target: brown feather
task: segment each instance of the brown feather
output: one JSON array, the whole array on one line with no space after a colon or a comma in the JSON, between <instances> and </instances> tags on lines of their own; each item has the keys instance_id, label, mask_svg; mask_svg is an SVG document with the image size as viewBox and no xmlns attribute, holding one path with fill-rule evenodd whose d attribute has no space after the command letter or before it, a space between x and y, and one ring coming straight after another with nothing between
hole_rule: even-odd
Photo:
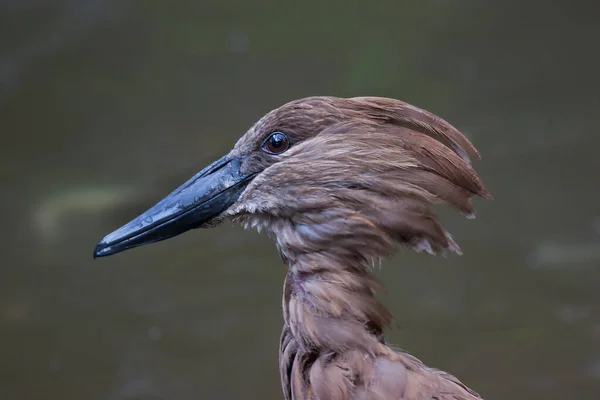
<instances>
[{"instance_id":1,"label":"brown feather","mask_svg":"<svg viewBox=\"0 0 600 400\"><path fill-rule=\"evenodd\" d=\"M248 225L267 230L288 266L283 299L284 326L280 346L280 374L286 399L338 400L377 399L432 400L471 400L481 398L452 375L428 367L407 353L387 347L383 339L383 331L391 322L391 313L374 297L379 285L371 275L370 262L393 253L397 244L404 244L417 251L434 253L449 250L460 254L460 249L429 207L434 204L449 204L470 218L476 214L471 196L492 198L470 163L469 154L479 158L479 154L470 141L446 121L428 112L398 100L373 97L343 99L331 97L311 97L289 103L269 113L259 121L238 142L230 154L244 157L243 172L258 174L227 214ZM292 141L290 149L277 157L258 150L265 137L273 131L284 131Z\"/></svg>"}]
</instances>

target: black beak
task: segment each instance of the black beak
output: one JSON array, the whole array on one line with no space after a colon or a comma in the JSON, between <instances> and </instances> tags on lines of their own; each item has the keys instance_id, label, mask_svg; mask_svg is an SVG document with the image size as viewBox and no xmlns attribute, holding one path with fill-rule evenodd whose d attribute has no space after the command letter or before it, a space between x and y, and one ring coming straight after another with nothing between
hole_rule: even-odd
<instances>
[{"instance_id":1,"label":"black beak","mask_svg":"<svg viewBox=\"0 0 600 400\"><path fill-rule=\"evenodd\" d=\"M241 158L225 156L205 168L151 208L125 225L104 237L96 246L93 258L106 256L118 253L128 249L164 240L173 237L191 229L198 228L223 212L234 203L254 176L242 174L240 170Z\"/></svg>"}]
</instances>

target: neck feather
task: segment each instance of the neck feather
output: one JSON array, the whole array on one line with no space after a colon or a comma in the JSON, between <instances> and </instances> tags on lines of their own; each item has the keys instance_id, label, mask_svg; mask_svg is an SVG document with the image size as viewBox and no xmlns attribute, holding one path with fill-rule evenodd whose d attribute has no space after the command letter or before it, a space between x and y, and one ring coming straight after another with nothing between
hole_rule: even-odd
<instances>
[{"instance_id":1,"label":"neck feather","mask_svg":"<svg viewBox=\"0 0 600 400\"><path fill-rule=\"evenodd\" d=\"M245 225L266 229L269 235L275 242L282 258L289 267L284 288L283 307L285 326L303 351L307 353L328 351L340 353L350 349L362 349L369 352L383 342L383 329L391 323L391 315L374 295L379 286L370 271L371 261L391 254L396 243L406 243L416 250L432 252L443 248L459 249L448 234L437 222L430 212L411 199L404 199L395 213L390 211L390 204L381 199L373 207L365 207L359 212L340 204L336 207L308 210L289 216L262 215L257 213L246 215L242 219ZM415 222L412 226L405 221Z\"/></svg>"},{"instance_id":2,"label":"neck feather","mask_svg":"<svg viewBox=\"0 0 600 400\"><path fill-rule=\"evenodd\" d=\"M309 352L329 351L339 353L349 349L363 349L370 353L377 344L383 342L383 328L391 323L391 316L387 309L375 298L375 292L379 285L371 274L367 263L359 258L342 258L333 253L321 252L300 254L288 260L288 270L284 287L283 310L285 323L301 348Z\"/></svg>"},{"instance_id":3,"label":"neck feather","mask_svg":"<svg viewBox=\"0 0 600 400\"><path fill-rule=\"evenodd\" d=\"M372 261L392 253L395 242L394 238L359 213L344 212L344 210L326 210L315 213L305 212L297 218L278 218L258 214L246 215L242 222L248 227L265 228L270 237L274 240L281 256L288 267L283 296L284 336L289 332L303 353L315 353L328 352L341 353L350 349L362 349L370 353L383 342L383 329L391 323L391 314L374 296L380 286L370 272Z\"/></svg>"}]
</instances>

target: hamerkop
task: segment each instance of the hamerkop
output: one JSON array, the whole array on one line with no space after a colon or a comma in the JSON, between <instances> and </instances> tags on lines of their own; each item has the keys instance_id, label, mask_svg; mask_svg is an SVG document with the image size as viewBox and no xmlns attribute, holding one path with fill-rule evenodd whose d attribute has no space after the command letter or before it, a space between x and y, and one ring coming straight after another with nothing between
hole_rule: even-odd
<instances>
[{"instance_id":1,"label":"hamerkop","mask_svg":"<svg viewBox=\"0 0 600 400\"><path fill-rule=\"evenodd\" d=\"M450 204L468 217L474 217L473 194L489 200L491 196L470 164L469 155L479 157L477 150L458 130L439 117L399 100L375 97L338 98L334 97L310 97L290 102L266 114L243 135L227 155L205 168L147 211L101 240L95 248L94 257L111 255L127 249L170 238L191 229L212 226L224 220L233 220L269 233L288 268L283 291L283 327L279 351L280 374L285 399L337 400L348 399L463 400L481 398L452 375L426 366L416 358L385 343L383 329L391 323L391 314L374 296L379 284L371 274L371 267L375 261L391 254L398 244L433 254L446 251L460 253L459 247L438 221L429 206L442 203Z\"/></svg>"}]
</instances>

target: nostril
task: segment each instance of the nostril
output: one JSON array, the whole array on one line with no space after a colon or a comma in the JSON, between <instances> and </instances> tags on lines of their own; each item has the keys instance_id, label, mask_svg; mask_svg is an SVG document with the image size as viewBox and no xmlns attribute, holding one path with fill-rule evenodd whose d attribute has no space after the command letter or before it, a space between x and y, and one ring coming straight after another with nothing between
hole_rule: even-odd
<instances>
[{"instance_id":1,"label":"nostril","mask_svg":"<svg viewBox=\"0 0 600 400\"><path fill-rule=\"evenodd\" d=\"M205 169L204 173L201 174L202 178L204 176L210 175L218 171L228 165L231 160L231 159L227 157L223 157L210 165Z\"/></svg>"}]
</instances>

